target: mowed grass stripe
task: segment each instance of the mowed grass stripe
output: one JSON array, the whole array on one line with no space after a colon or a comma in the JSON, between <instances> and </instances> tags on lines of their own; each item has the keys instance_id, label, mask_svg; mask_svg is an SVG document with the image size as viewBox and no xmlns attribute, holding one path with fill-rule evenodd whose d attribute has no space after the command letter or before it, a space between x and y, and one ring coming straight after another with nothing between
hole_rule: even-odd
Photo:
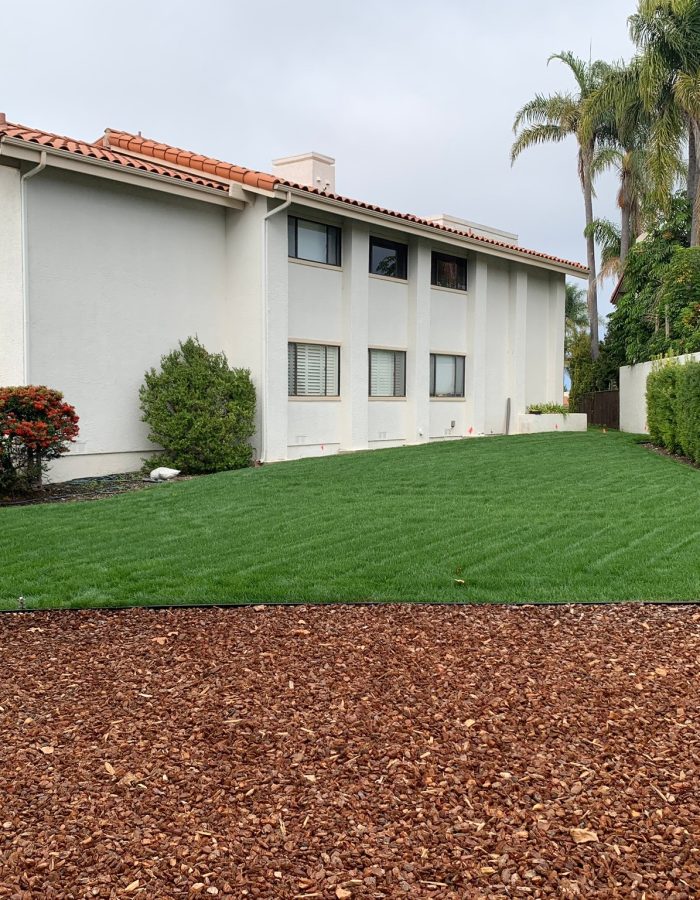
<instances>
[{"instance_id":1,"label":"mowed grass stripe","mask_svg":"<svg viewBox=\"0 0 700 900\"><path fill-rule=\"evenodd\" d=\"M587 434L558 434L462 441L287 463L208 477L96 502L0 510L0 606L13 609L22 594L28 607L226 602L375 600L494 601L688 600L700 598L697 536L700 531L700 472L642 449L630 436L592 431Z\"/></svg>"}]
</instances>

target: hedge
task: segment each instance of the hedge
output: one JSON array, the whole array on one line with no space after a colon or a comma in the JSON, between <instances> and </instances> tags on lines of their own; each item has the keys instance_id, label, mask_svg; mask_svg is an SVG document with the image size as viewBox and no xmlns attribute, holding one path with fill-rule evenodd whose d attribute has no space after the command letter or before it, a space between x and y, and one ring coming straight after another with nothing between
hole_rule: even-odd
<instances>
[{"instance_id":1,"label":"hedge","mask_svg":"<svg viewBox=\"0 0 700 900\"><path fill-rule=\"evenodd\" d=\"M653 442L675 453L680 449L678 441L676 413L676 396L678 380L678 374L681 368L678 364L667 364L652 371L648 377L646 393L647 403L647 420L649 432Z\"/></svg>"},{"instance_id":2,"label":"hedge","mask_svg":"<svg viewBox=\"0 0 700 900\"><path fill-rule=\"evenodd\" d=\"M678 442L683 453L697 463L700 463L700 362L689 362L680 367L680 373L677 379L676 402L676 409Z\"/></svg>"},{"instance_id":3,"label":"hedge","mask_svg":"<svg viewBox=\"0 0 700 900\"><path fill-rule=\"evenodd\" d=\"M197 474L210 473L250 466L252 459L252 450L249 441L255 430L255 391L248 369L231 369L224 353L210 353L194 338L188 338L179 348L162 357L160 372L152 369L146 373L140 396L143 419L150 427L149 439L163 448L163 452L147 461L149 467L161 465L172 466L186 473Z\"/></svg>"},{"instance_id":4,"label":"hedge","mask_svg":"<svg viewBox=\"0 0 700 900\"><path fill-rule=\"evenodd\" d=\"M667 362L654 369L648 377L646 394L648 427L652 441L674 453L680 452L700 465L700 362L690 361L683 364Z\"/></svg>"}]
</instances>

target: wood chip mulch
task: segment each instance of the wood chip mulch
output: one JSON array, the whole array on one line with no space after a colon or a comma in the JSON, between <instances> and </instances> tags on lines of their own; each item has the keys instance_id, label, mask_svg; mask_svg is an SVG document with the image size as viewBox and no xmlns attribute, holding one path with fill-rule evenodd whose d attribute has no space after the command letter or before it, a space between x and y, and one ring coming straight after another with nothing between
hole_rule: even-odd
<instances>
[{"instance_id":1,"label":"wood chip mulch","mask_svg":"<svg viewBox=\"0 0 700 900\"><path fill-rule=\"evenodd\" d=\"M697 607L338 607L4 614L0 620L0 897L17 898L219 898L578 897L690 898L700 896L700 613Z\"/></svg>"}]
</instances>

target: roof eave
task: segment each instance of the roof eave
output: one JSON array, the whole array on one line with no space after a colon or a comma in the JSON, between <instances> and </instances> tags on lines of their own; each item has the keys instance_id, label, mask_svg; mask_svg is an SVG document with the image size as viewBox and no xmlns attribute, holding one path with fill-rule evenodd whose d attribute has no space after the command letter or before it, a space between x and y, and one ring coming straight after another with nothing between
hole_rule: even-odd
<instances>
[{"instance_id":1,"label":"roof eave","mask_svg":"<svg viewBox=\"0 0 700 900\"><path fill-rule=\"evenodd\" d=\"M0 134L0 154L22 161L36 162L40 159L42 151L46 153L48 164L59 169L95 176L97 167L102 177L127 184L155 189L168 193L202 200L231 208L243 209L246 204L244 200L229 195L227 184L222 183L222 189L214 188L133 167L128 167L121 163L115 163L53 147ZM7 152L4 148L11 148L11 152Z\"/></svg>"},{"instance_id":2,"label":"roof eave","mask_svg":"<svg viewBox=\"0 0 700 900\"><path fill-rule=\"evenodd\" d=\"M534 266L584 279L588 279L589 271L574 264L546 258L522 249L502 247L469 235L444 230L434 225L410 220L397 215L360 206L350 201L332 197L313 191L280 183L276 186L277 196L291 192L295 199L307 206L321 208L336 207L359 220L371 223L379 221L390 223L391 227L409 233L427 235L433 240L447 244L459 244L468 246L479 252L527 265Z\"/></svg>"}]
</instances>

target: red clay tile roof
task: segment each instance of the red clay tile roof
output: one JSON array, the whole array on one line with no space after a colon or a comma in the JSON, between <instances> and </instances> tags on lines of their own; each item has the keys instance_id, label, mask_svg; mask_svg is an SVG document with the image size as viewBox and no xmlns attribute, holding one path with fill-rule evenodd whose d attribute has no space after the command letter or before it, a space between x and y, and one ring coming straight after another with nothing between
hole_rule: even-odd
<instances>
[{"instance_id":1,"label":"red clay tile roof","mask_svg":"<svg viewBox=\"0 0 700 900\"><path fill-rule=\"evenodd\" d=\"M214 158L204 156L126 132L107 130L103 139L106 146L114 146L124 151L137 153L213 174L253 186L270 190L280 186L298 189L363 209L398 218L445 232L468 237L476 241L564 265L587 273L587 267L581 264L504 242L472 232L450 228L411 214L402 213L340 195L321 191L313 187L288 181L279 177L233 165Z\"/></svg>"},{"instance_id":2,"label":"red clay tile roof","mask_svg":"<svg viewBox=\"0 0 700 900\"><path fill-rule=\"evenodd\" d=\"M26 126L5 122L0 119L0 140L7 137L35 144L41 147L64 151L84 157L122 166L161 176L174 178L188 183L228 192L228 183L201 177L194 174L181 171L111 151L95 144L78 141L71 138L37 130Z\"/></svg>"},{"instance_id":3,"label":"red clay tile roof","mask_svg":"<svg viewBox=\"0 0 700 900\"><path fill-rule=\"evenodd\" d=\"M277 177L228 163L148 139L138 135L107 129L102 140L103 146L148 156L175 165L236 181L242 184L271 191L281 181Z\"/></svg>"},{"instance_id":4,"label":"red clay tile roof","mask_svg":"<svg viewBox=\"0 0 700 900\"><path fill-rule=\"evenodd\" d=\"M107 129L103 137L92 143L81 142L73 139L6 122L3 114L0 114L0 141L4 136L86 157L128 167L161 176L174 178L185 182L227 192L229 187L226 181L233 181L245 186L267 190L283 187L297 189L362 209L386 215L520 254L559 264L585 275L587 268L582 264L467 231L450 228L412 214L406 214L340 195L327 193L312 187L287 181L276 176L238 166L126 132ZM194 172L200 172L213 178L202 177ZM152 163L140 157L153 158ZM171 166L184 167L186 171Z\"/></svg>"}]
</instances>

